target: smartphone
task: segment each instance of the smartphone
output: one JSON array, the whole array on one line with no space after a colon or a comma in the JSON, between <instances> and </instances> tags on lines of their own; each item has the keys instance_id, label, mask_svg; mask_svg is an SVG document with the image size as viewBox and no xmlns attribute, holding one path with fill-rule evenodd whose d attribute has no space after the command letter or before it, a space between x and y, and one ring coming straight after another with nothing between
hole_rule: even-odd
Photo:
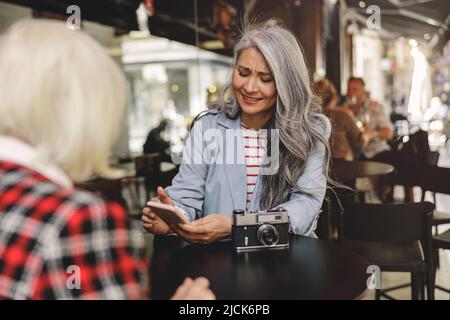
<instances>
[{"instance_id":1,"label":"smartphone","mask_svg":"<svg viewBox=\"0 0 450 320\"><path fill-rule=\"evenodd\" d=\"M157 215L165 222L169 225L175 225L185 223L189 223L189 220L187 219L187 215L185 211L177 207L169 205L156 202L148 202L147 205Z\"/></svg>"}]
</instances>

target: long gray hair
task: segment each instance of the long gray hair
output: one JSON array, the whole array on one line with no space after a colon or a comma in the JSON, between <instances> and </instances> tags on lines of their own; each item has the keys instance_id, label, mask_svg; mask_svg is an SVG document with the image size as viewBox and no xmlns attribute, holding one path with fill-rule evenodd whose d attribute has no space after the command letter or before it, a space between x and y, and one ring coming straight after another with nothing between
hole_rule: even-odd
<instances>
[{"instance_id":1,"label":"long gray hair","mask_svg":"<svg viewBox=\"0 0 450 320\"><path fill-rule=\"evenodd\" d=\"M300 46L295 36L284 28L270 21L260 24L253 24L245 29L234 50L233 70L241 53L248 48L256 48L265 58L275 81L277 92L277 99L273 116L266 128L274 128L279 130L279 169L276 174L263 176L263 189L260 206L263 209L273 208L288 200L292 188L296 191L308 194L311 193L297 186L298 180L304 171L306 162L317 143L322 143L325 147L324 174L328 182L332 182L328 174L330 159L329 144L323 133L328 126L326 118L322 114L322 109L320 99L312 93L308 71ZM227 116L231 118L237 117L241 110L232 93L230 99L225 99L225 93L232 86L230 78L215 106L224 111Z\"/></svg>"}]
</instances>

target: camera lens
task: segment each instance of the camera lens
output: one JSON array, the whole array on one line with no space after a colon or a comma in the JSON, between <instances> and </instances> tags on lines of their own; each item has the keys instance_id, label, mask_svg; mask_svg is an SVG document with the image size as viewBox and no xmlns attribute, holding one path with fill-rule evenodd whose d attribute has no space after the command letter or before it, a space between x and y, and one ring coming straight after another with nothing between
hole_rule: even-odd
<instances>
[{"instance_id":1,"label":"camera lens","mask_svg":"<svg viewBox=\"0 0 450 320\"><path fill-rule=\"evenodd\" d=\"M277 244L279 240L279 234L277 230L273 225L267 224L263 224L258 230L257 237L258 241L262 244L266 246L272 246Z\"/></svg>"}]
</instances>

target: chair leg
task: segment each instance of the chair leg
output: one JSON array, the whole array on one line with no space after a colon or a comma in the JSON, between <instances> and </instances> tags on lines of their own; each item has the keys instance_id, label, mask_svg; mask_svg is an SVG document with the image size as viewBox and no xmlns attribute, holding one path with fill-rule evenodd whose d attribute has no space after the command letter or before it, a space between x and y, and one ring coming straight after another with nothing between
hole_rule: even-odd
<instances>
[{"instance_id":1,"label":"chair leg","mask_svg":"<svg viewBox=\"0 0 450 320\"><path fill-rule=\"evenodd\" d=\"M375 300L380 300L381 296L381 291L380 289L376 289L375 292Z\"/></svg>"},{"instance_id":2,"label":"chair leg","mask_svg":"<svg viewBox=\"0 0 450 320\"><path fill-rule=\"evenodd\" d=\"M435 300L435 271L433 267L428 267L426 273L426 279L427 295L427 299L430 300Z\"/></svg>"},{"instance_id":3,"label":"chair leg","mask_svg":"<svg viewBox=\"0 0 450 320\"><path fill-rule=\"evenodd\" d=\"M419 300L420 290L420 285L421 277L420 273L412 272L411 275L411 299L414 300Z\"/></svg>"},{"instance_id":4,"label":"chair leg","mask_svg":"<svg viewBox=\"0 0 450 320\"><path fill-rule=\"evenodd\" d=\"M358 198L358 202L361 203L365 203L365 192L363 191L358 191L357 194Z\"/></svg>"},{"instance_id":5,"label":"chair leg","mask_svg":"<svg viewBox=\"0 0 450 320\"><path fill-rule=\"evenodd\" d=\"M385 200L386 203L394 203L394 191L395 185L390 185L391 189L387 196Z\"/></svg>"},{"instance_id":6,"label":"chair leg","mask_svg":"<svg viewBox=\"0 0 450 320\"><path fill-rule=\"evenodd\" d=\"M436 262L438 258L439 254L439 249L435 247L432 247L432 253L431 251L432 256L431 265L427 265L427 296L428 300L435 300L436 279L436 275L437 269L438 266Z\"/></svg>"},{"instance_id":7,"label":"chair leg","mask_svg":"<svg viewBox=\"0 0 450 320\"><path fill-rule=\"evenodd\" d=\"M424 271L424 273L421 273L420 291L420 299L422 300L426 300L425 289L425 288L427 284L427 275Z\"/></svg>"},{"instance_id":8,"label":"chair leg","mask_svg":"<svg viewBox=\"0 0 450 320\"><path fill-rule=\"evenodd\" d=\"M407 203L414 202L414 200L413 187L408 185L404 185L403 188L404 188L405 200L403 200Z\"/></svg>"},{"instance_id":9,"label":"chair leg","mask_svg":"<svg viewBox=\"0 0 450 320\"><path fill-rule=\"evenodd\" d=\"M385 188L385 183L384 185L383 180L381 176L378 182L377 190L373 190L376 191L376 194L383 203L385 201L384 197L385 198L384 192Z\"/></svg>"},{"instance_id":10,"label":"chair leg","mask_svg":"<svg viewBox=\"0 0 450 320\"><path fill-rule=\"evenodd\" d=\"M434 263L436 267L436 269L439 269L440 265L440 263L439 250L437 248L433 248L433 253Z\"/></svg>"},{"instance_id":11,"label":"chair leg","mask_svg":"<svg viewBox=\"0 0 450 320\"><path fill-rule=\"evenodd\" d=\"M417 277L418 281L417 288L418 286L419 295L418 299L423 300L425 300L425 283L424 276L425 278L425 273L419 273Z\"/></svg>"},{"instance_id":12,"label":"chair leg","mask_svg":"<svg viewBox=\"0 0 450 320\"><path fill-rule=\"evenodd\" d=\"M378 284L380 289L376 288L375 291L375 300L381 300L382 293L381 286L382 288L382 283L380 283ZM382 278L380 274L380 281L382 281Z\"/></svg>"}]
</instances>

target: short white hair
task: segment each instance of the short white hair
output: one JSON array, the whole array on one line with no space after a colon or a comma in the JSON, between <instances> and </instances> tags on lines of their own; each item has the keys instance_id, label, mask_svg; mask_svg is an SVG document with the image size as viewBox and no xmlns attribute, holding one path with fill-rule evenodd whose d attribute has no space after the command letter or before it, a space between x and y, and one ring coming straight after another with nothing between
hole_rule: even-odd
<instances>
[{"instance_id":1,"label":"short white hair","mask_svg":"<svg viewBox=\"0 0 450 320\"><path fill-rule=\"evenodd\" d=\"M112 177L115 172L108 165L110 150L118 135L120 119L123 115L126 101L126 80L116 63L108 56L103 48L90 37L82 32L70 30L61 22L46 20L25 20L13 24L0 39L0 134L14 136L28 143L37 149L40 160L58 165L75 181L82 181L95 174L105 177Z\"/></svg>"}]
</instances>

